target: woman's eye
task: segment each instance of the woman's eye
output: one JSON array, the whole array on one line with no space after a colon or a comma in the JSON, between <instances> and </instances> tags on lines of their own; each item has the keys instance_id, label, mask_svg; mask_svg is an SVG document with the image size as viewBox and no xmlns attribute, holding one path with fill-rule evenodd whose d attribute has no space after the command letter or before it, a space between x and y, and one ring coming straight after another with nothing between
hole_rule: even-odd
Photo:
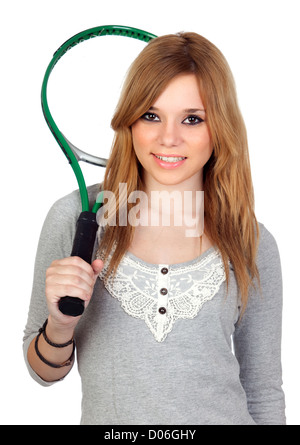
<instances>
[{"instance_id":1,"label":"woman's eye","mask_svg":"<svg viewBox=\"0 0 300 445\"><path fill-rule=\"evenodd\" d=\"M190 115L192 116L188 116L183 122L185 124L192 125L196 125L202 122L204 122L204 120L198 116L194 115Z\"/></svg>"},{"instance_id":2,"label":"woman's eye","mask_svg":"<svg viewBox=\"0 0 300 445\"><path fill-rule=\"evenodd\" d=\"M159 117L154 113L148 112L149 113L145 113L141 118L147 121L152 121L150 122L159 121Z\"/></svg>"}]
</instances>

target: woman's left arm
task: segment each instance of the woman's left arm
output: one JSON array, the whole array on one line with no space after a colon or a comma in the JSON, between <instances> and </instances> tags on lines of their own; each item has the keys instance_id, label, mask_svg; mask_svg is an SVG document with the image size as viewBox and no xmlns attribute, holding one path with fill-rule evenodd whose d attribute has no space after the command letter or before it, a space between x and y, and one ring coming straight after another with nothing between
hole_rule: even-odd
<instances>
[{"instance_id":1,"label":"woman's left arm","mask_svg":"<svg viewBox=\"0 0 300 445\"><path fill-rule=\"evenodd\" d=\"M246 310L241 320L237 323L235 332L233 337L235 353L240 365L240 379L246 393L249 411L255 422L259 425L282 425L286 423L285 414L285 400L282 388L281 343L282 319L282 279L280 259L276 241L263 225L260 225L260 241L257 262L260 275L261 291L257 288L256 290L251 289Z\"/></svg>"}]
</instances>

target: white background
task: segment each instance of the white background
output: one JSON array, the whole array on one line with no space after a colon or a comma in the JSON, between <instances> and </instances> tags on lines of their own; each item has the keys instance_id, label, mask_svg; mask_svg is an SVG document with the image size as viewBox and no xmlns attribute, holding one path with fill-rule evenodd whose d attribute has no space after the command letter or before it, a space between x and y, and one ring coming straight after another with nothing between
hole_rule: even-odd
<instances>
[{"instance_id":1,"label":"white background","mask_svg":"<svg viewBox=\"0 0 300 445\"><path fill-rule=\"evenodd\" d=\"M1 131L0 136L2 165L1 172L1 281L2 285L0 321L1 363L0 370L1 394L1 424L78 424L80 420L80 406L81 394L80 381L75 367L66 381L45 389L31 380L24 365L21 346L30 297L34 259L41 226L48 210L54 201L77 187L75 177L45 123L40 106L40 89L45 70L55 50L71 36L90 27L112 24L132 26L160 35L182 31L196 31L217 45L226 57L235 76L240 104L248 130L251 161L256 198L256 210L259 221L263 222L277 240L281 255L284 281L283 366L284 388L286 395L288 424L300 424L299 397L299 322L300 296L298 279L299 271L299 150L299 43L298 0L256 0L198 0L193 2L172 0L144 2L140 1L50 0L11 0L0 5L1 43L0 91L1 105ZM79 91L90 83L103 92L101 102L95 94L98 111L109 117L116 87L109 88L104 79L90 76L88 82L76 82ZM71 109L76 107L80 121L87 114L97 137L101 120L96 113L83 113L86 107L71 101ZM112 46L111 55L103 56L103 71L109 78L111 64L118 63L121 54ZM95 174L88 168L86 172L88 185L101 179L102 172L97 169ZM92 130L89 126L83 135L83 142L88 144ZM75 51L81 46L90 43L86 42L71 50ZM74 130L83 127L76 123ZM60 88L59 95L63 95L64 89ZM72 131L67 126L70 139ZM125 74L122 66L119 72Z\"/></svg>"}]
</instances>

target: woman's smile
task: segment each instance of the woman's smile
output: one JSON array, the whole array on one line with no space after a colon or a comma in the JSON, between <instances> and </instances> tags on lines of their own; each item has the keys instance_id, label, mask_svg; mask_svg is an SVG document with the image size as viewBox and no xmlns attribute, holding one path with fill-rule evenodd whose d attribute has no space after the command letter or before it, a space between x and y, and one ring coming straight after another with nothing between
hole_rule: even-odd
<instances>
[{"instance_id":1,"label":"woman's smile","mask_svg":"<svg viewBox=\"0 0 300 445\"><path fill-rule=\"evenodd\" d=\"M187 158L188 157L183 156L173 155L174 154L167 155L157 154L153 154L154 159L155 161L160 167L168 169L176 168L182 165Z\"/></svg>"}]
</instances>

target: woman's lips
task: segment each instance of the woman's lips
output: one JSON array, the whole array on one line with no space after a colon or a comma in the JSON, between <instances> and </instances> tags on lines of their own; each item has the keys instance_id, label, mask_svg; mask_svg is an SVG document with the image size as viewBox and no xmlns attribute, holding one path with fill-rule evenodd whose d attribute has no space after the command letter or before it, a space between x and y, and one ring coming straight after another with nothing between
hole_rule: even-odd
<instances>
[{"instance_id":1,"label":"woman's lips","mask_svg":"<svg viewBox=\"0 0 300 445\"><path fill-rule=\"evenodd\" d=\"M159 166L166 169L172 169L180 166L184 163L187 158L184 156L180 156L173 154L167 155L167 156L163 154L156 154L152 153L154 159Z\"/></svg>"}]
</instances>

